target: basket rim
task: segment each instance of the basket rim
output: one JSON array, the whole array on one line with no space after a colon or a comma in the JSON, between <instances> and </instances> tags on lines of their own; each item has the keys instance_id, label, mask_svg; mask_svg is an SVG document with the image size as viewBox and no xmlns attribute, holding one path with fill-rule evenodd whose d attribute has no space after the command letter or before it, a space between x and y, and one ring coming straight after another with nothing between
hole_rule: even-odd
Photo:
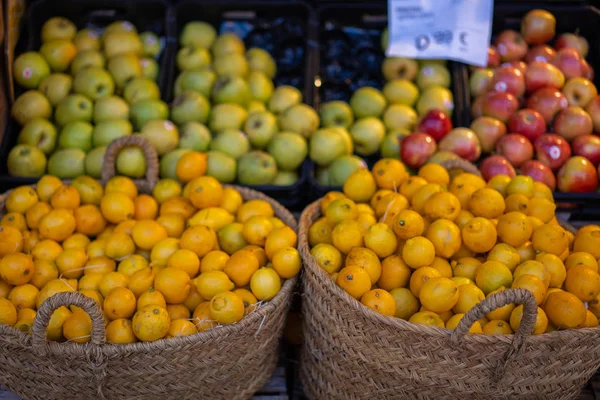
<instances>
[{"instance_id":1,"label":"basket rim","mask_svg":"<svg viewBox=\"0 0 600 400\"><path fill-rule=\"evenodd\" d=\"M85 351L100 351L107 355L126 353L143 352L158 350L167 350L187 345L208 343L216 340L220 340L225 336L239 333L250 326L260 323L255 335L259 332L262 325L260 321L266 318L278 308L289 302L299 276L285 280L280 290L275 297L246 315L237 323L217 326L208 330L191 335L172 338L165 338L150 342L139 342L128 344L117 344L107 343L96 345L90 342L82 344L71 342L57 342L47 341L41 350L32 345L32 336L25 333L11 326L0 324L0 342L14 340L15 337L25 346L35 351L40 350L56 355L67 351L69 355L75 350L84 354ZM238 190L244 200L264 200L272 206L277 217L283 217L293 223L290 227L297 233L298 227L296 218L287 209L274 199L253 189L237 185L223 184L223 188L232 188ZM5 211L4 200L12 189L0 194L0 218ZM23 185L34 187L36 185ZM66 183L71 181L62 180ZM252 195L251 199L246 198Z\"/></svg>"},{"instance_id":2,"label":"basket rim","mask_svg":"<svg viewBox=\"0 0 600 400\"><path fill-rule=\"evenodd\" d=\"M301 214L299 225L299 242L298 247L303 258L304 274L310 273L318 280L317 284L323 285L325 290L332 292L340 298L356 312L360 313L367 319L387 326L394 329L408 330L432 336L449 338L454 330L412 323L399 318L382 315L365 306L334 283L323 269L319 267L310 253L307 236L308 230L313 222L321 216L320 207L322 198L308 205ZM525 338L525 344L539 344L560 339L564 337L585 336L590 333L600 334L600 326L592 328L585 328L561 330L537 335L532 334ZM460 343L480 343L496 344L500 343L511 344L515 335L495 335L467 334L460 338ZM307 277L302 280L306 284Z\"/></svg>"}]
</instances>

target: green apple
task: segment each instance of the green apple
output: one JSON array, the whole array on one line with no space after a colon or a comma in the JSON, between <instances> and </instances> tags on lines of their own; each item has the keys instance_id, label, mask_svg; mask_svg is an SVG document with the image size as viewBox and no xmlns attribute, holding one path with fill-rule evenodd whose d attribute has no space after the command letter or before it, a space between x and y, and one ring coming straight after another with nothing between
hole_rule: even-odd
<instances>
[{"instance_id":1,"label":"green apple","mask_svg":"<svg viewBox=\"0 0 600 400\"><path fill-rule=\"evenodd\" d=\"M217 78L215 73L207 69L201 70L183 71L177 78L175 82L175 95L178 95L184 91L189 90L198 92L206 97L210 97L213 86Z\"/></svg>"},{"instance_id":2,"label":"green apple","mask_svg":"<svg viewBox=\"0 0 600 400\"><path fill-rule=\"evenodd\" d=\"M274 85L272 81L266 75L260 72L254 71L248 75L248 86L250 90L251 98L257 101L264 103L268 102L272 95L274 90Z\"/></svg>"},{"instance_id":3,"label":"green apple","mask_svg":"<svg viewBox=\"0 0 600 400\"><path fill-rule=\"evenodd\" d=\"M223 75L218 77L212 89L212 98L214 102L218 104L227 103L232 103L244 106L247 104L250 99L250 91L247 83L243 78L234 76Z\"/></svg>"},{"instance_id":4,"label":"green apple","mask_svg":"<svg viewBox=\"0 0 600 400\"><path fill-rule=\"evenodd\" d=\"M57 137L56 127L49 121L43 118L37 118L29 121L24 125L19 134L18 141L19 144L25 144L37 147L40 150L45 154L49 154L55 149Z\"/></svg>"},{"instance_id":5,"label":"green apple","mask_svg":"<svg viewBox=\"0 0 600 400\"><path fill-rule=\"evenodd\" d=\"M237 53L229 53L215 58L212 66L217 75L221 75L238 76L244 78L248 73L248 64L243 54Z\"/></svg>"},{"instance_id":6,"label":"green apple","mask_svg":"<svg viewBox=\"0 0 600 400\"><path fill-rule=\"evenodd\" d=\"M180 135L179 142L179 148L184 148L196 151L205 152L208 150L211 140L211 134L207 127L200 123L192 121L186 123L181 126L179 131Z\"/></svg>"},{"instance_id":7,"label":"green apple","mask_svg":"<svg viewBox=\"0 0 600 400\"><path fill-rule=\"evenodd\" d=\"M146 160L143 152L141 148L137 146L127 146L121 149L116 159L116 168L117 174L127 176L133 178L140 178L144 176L146 172Z\"/></svg>"},{"instance_id":8,"label":"green apple","mask_svg":"<svg viewBox=\"0 0 600 400\"><path fill-rule=\"evenodd\" d=\"M304 138L309 138L312 133L318 129L320 121L317 112L311 107L305 104L296 104L283 111L279 116L278 120L281 130L295 132L301 134Z\"/></svg>"},{"instance_id":9,"label":"green apple","mask_svg":"<svg viewBox=\"0 0 600 400\"><path fill-rule=\"evenodd\" d=\"M216 151L210 151L206 153L207 155L207 168L206 175L213 177L222 183L231 183L235 181L237 173L237 163L235 159L223 153Z\"/></svg>"},{"instance_id":10,"label":"green apple","mask_svg":"<svg viewBox=\"0 0 600 400\"><path fill-rule=\"evenodd\" d=\"M180 35L180 42L183 46L195 48L201 48L210 49L214 42L217 36L217 32L213 26L205 22L195 21L186 23Z\"/></svg>"},{"instance_id":11,"label":"green apple","mask_svg":"<svg viewBox=\"0 0 600 400\"><path fill-rule=\"evenodd\" d=\"M123 97L131 106L137 102L142 100L153 99L160 100L160 90L156 82L152 80L145 78L134 78L125 85L123 92Z\"/></svg>"},{"instance_id":12,"label":"green apple","mask_svg":"<svg viewBox=\"0 0 600 400\"><path fill-rule=\"evenodd\" d=\"M349 132L346 128L338 127L330 127L332 128L327 128L331 131L342 138L344 142L346 150L345 154L350 155L354 153L354 144L351 136Z\"/></svg>"},{"instance_id":13,"label":"green apple","mask_svg":"<svg viewBox=\"0 0 600 400\"><path fill-rule=\"evenodd\" d=\"M343 136L335 132L333 128L324 128L318 130L311 135L309 142L309 157L318 165L324 167L329 165L336 159L346 154L347 149L347 145Z\"/></svg>"},{"instance_id":14,"label":"green apple","mask_svg":"<svg viewBox=\"0 0 600 400\"><path fill-rule=\"evenodd\" d=\"M271 183L275 178L278 173L276 163L273 157L267 153L260 151L251 151L240 158L238 162L238 175L237 173L238 182L243 185L266 185Z\"/></svg>"},{"instance_id":15,"label":"green apple","mask_svg":"<svg viewBox=\"0 0 600 400\"><path fill-rule=\"evenodd\" d=\"M380 153L383 158L389 158L400 159L400 154L401 142L404 137L409 135L411 132L407 130L402 130L401 129L397 130L389 131L384 138L381 145L380 149Z\"/></svg>"},{"instance_id":16,"label":"green apple","mask_svg":"<svg viewBox=\"0 0 600 400\"><path fill-rule=\"evenodd\" d=\"M385 136L386 130L384 124L378 118L372 117L368 117L357 120L350 129L350 133L354 142L356 153L363 156L373 155L377 152Z\"/></svg>"},{"instance_id":17,"label":"green apple","mask_svg":"<svg viewBox=\"0 0 600 400\"><path fill-rule=\"evenodd\" d=\"M93 119L96 124L101 122L110 120L127 119L129 118L129 106L125 100L118 96L109 96L98 99L95 103L93 110Z\"/></svg>"},{"instance_id":18,"label":"green apple","mask_svg":"<svg viewBox=\"0 0 600 400\"><path fill-rule=\"evenodd\" d=\"M159 66L155 59L149 58L142 58L140 61L141 69L142 73L142 77L149 79L153 81L157 81L159 74Z\"/></svg>"},{"instance_id":19,"label":"green apple","mask_svg":"<svg viewBox=\"0 0 600 400\"><path fill-rule=\"evenodd\" d=\"M177 180L176 167L179 160L182 156L190 151L189 149L176 149L167 153L160 159L160 163L159 167L160 171L160 177L163 178L173 179Z\"/></svg>"},{"instance_id":20,"label":"green apple","mask_svg":"<svg viewBox=\"0 0 600 400\"><path fill-rule=\"evenodd\" d=\"M142 43L136 32L118 32L116 33L111 33L103 38L104 46L104 51L107 57L111 58L115 56L129 53L140 57L144 55Z\"/></svg>"},{"instance_id":21,"label":"green apple","mask_svg":"<svg viewBox=\"0 0 600 400\"><path fill-rule=\"evenodd\" d=\"M25 92L16 98L12 106L11 113L13 117L22 127L24 125L29 121L36 118L42 118L49 119L52 113L52 107L48 99L40 91L34 90L30 90Z\"/></svg>"},{"instance_id":22,"label":"green apple","mask_svg":"<svg viewBox=\"0 0 600 400\"><path fill-rule=\"evenodd\" d=\"M121 119L123 120L111 120L103 121L95 125L92 135L93 147L107 146L114 140L118 138L131 135L133 132L133 128L130 122L127 120Z\"/></svg>"},{"instance_id":23,"label":"green apple","mask_svg":"<svg viewBox=\"0 0 600 400\"><path fill-rule=\"evenodd\" d=\"M135 127L139 132L147 122L153 120L164 120L168 118L169 114L169 109L166 103L160 100L154 99L145 99L137 102L131 106L130 116L130 120L134 123Z\"/></svg>"},{"instance_id":24,"label":"green apple","mask_svg":"<svg viewBox=\"0 0 600 400\"><path fill-rule=\"evenodd\" d=\"M272 113L277 114L281 113L286 109L294 105L302 102L302 93L296 88L292 86L284 85L276 88L273 93L268 103L268 108Z\"/></svg>"},{"instance_id":25,"label":"green apple","mask_svg":"<svg viewBox=\"0 0 600 400\"><path fill-rule=\"evenodd\" d=\"M298 181L298 177L299 178L297 173L293 171L278 171L278 172L275 178L272 183L273 185L278 186L290 186L294 184Z\"/></svg>"},{"instance_id":26,"label":"green apple","mask_svg":"<svg viewBox=\"0 0 600 400\"><path fill-rule=\"evenodd\" d=\"M315 172L315 178L318 184L322 186L328 187L329 185L329 172L327 167L318 167Z\"/></svg>"},{"instance_id":27,"label":"green apple","mask_svg":"<svg viewBox=\"0 0 600 400\"><path fill-rule=\"evenodd\" d=\"M393 79L395 80L388 81L383 88L383 94L389 104L402 104L411 107L413 107L419 96L419 90L415 84L405 79Z\"/></svg>"},{"instance_id":28,"label":"green apple","mask_svg":"<svg viewBox=\"0 0 600 400\"><path fill-rule=\"evenodd\" d=\"M102 172L104 163L104 157L107 147L102 145L101 147L97 147L88 152L85 158L84 162L85 166L86 174L92 177L97 179L101 177Z\"/></svg>"},{"instance_id":29,"label":"green apple","mask_svg":"<svg viewBox=\"0 0 600 400\"><path fill-rule=\"evenodd\" d=\"M161 50L161 41L159 36L152 32L148 31L140 34L139 37L142 43L142 48L144 56L152 58L156 58L160 54Z\"/></svg>"},{"instance_id":30,"label":"green apple","mask_svg":"<svg viewBox=\"0 0 600 400\"><path fill-rule=\"evenodd\" d=\"M111 96L114 92L115 89L113 80L110 74L105 69L90 67L81 70L76 74L73 83L73 88L75 93L82 94L93 100L97 100L103 97Z\"/></svg>"},{"instance_id":31,"label":"green apple","mask_svg":"<svg viewBox=\"0 0 600 400\"><path fill-rule=\"evenodd\" d=\"M384 113L383 118L385 126L388 130L400 129L412 131L416 124L418 119L416 111L412 108L406 105L400 104L391 104Z\"/></svg>"},{"instance_id":32,"label":"green apple","mask_svg":"<svg viewBox=\"0 0 600 400\"><path fill-rule=\"evenodd\" d=\"M255 72L260 72L264 74L269 78L272 79L275 77L277 68L275 62L269 53L265 50L261 48L250 48L246 53L246 57L250 71Z\"/></svg>"},{"instance_id":33,"label":"green apple","mask_svg":"<svg viewBox=\"0 0 600 400\"><path fill-rule=\"evenodd\" d=\"M207 122L210 112L210 103L202 94L192 91L186 91L174 98L171 108L171 117L172 121L179 125L192 121L203 123L203 124Z\"/></svg>"},{"instance_id":34,"label":"green apple","mask_svg":"<svg viewBox=\"0 0 600 400\"><path fill-rule=\"evenodd\" d=\"M451 80L450 74L447 68L443 65L438 64L434 63L426 63L428 64L423 64L418 74L416 82L417 86L422 90L432 86L440 86L448 88L450 86Z\"/></svg>"},{"instance_id":35,"label":"green apple","mask_svg":"<svg viewBox=\"0 0 600 400\"><path fill-rule=\"evenodd\" d=\"M294 171L298 169L306 157L308 152L308 146L306 140L301 136L297 134L289 132L281 132L274 137L269 144L267 150L274 158L279 169L285 171Z\"/></svg>"},{"instance_id":36,"label":"green apple","mask_svg":"<svg viewBox=\"0 0 600 400\"><path fill-rule=\"evenodd\" d=\"M253 147L261 149L266 147L278 130L277 119L273 114L265 111L250 113L244 125L244 131L248 136L250 143Z\"/></svg>"},{"instance_id":37,"label":"green apple","mask_svg":"<svg viewBox=\"0 0 600 400\"><path fill-rule=\"evenodd\" d=\"M134 54L121 54L123 55L118 55L109 59L107 67L113 78L117 88L122 88L132 79L142 76L142 70L139 57Z\"/></svg>"},{"instance_id":38,"label":"green apple","mask_svg":"<svg viewBox=\"0 0 600 400\"><path fill-rule=\"evenodd\" d=\"M19 55L15 60L13 66L13 76L19 85L27 89L36 89L42 80L51 74L50 67L42 55L37 52L31 51Z\"/></svg>"},{"instance_id":39,"label":"green apple","mask_svg":"<svg viewBox=\"0 0 600 400\"><path fill-rule=\"evenodd\" d=\"M367 169L367 165L363 159L359 157L351 155L344 155L332 162L328 169L329 186L333 186L338 187L343 185L350 174L358 169Z\"/></svg>"},{"instance_id":40,"label":"green apple","mask_svg":"<svg viewBox=\"0 0 600 400\"><path fill-rule=\"evenodd\" d=\"M45 22L42 26L41 32L41 36L42 42L47 42L53 40L58 40L62 39L67 40L72 40L75 36L77 31L76 27L69 19L62 17L52 17Z\"/></svg>"},{"instance_id":41,"label":"green apple","mask_svg":"<svg viewBox=\"0 0 600 400\"><path fill-rule=\"evenodd\" d=\"M85 174L85 163L86 153L79 149L70 148L72 149L62 149L58 150L50 156L47 167L49 175L54 175L62 179L71 179Z\"/></svg>"},{"instance_id":42,"label":"green apple","mask_svg":"<svg viewBox=\"0 0 600 400\"><path fill-rule=\"evenodd\" d=\"M102 39L105 40L110 34L117 33L136 33L137 35L137 30L135 26L131 22L123 20L118 20L111 23L105 27L102 33Z\"/></svg>"},{"instance_id":43,"label":"green apple","mask_svg":"<svg viewBox=\"0 0 600 400\"><path fill-rule=\"evenodd\" d=\"M263 112L267 111L267 109L264 103L254 100L250 100L252 101L249 101L246 107L248 114L251 114L255 112Z\"/></svg>"},{"instance_id":44,"label":"green apple","mask_svg":"<svg viewBox=\"0 0 600 400\"><path fill-rule=\"evenodd\" d=\"M336 101L330 101L322 104L319 110L319 114L322 127L333 127L337 126L347 128L351 126L354 120L354 115L350 106L345 101L334 100Z\"/></svg>"},{"instance_id":45,"label":"green apple","mask_svg":"<svg viewBox=\"0 0 600 400\"><path fill-rule=\"evenodd\" d=\"M177 67L180 71L193 70L200 69L211 65L211 56L207 49L201 48L183 47L177 52L176 59L176 63Z\"/></svg>"},{"instance_id":46,"label":"green apple","mask_svg":"<svg viewBox=\"0 0 600 400\"><path fill-rule=\"evenodd\" d=\"M250 143L247 136L241 130L228 129L217 134L212 140L210 144L210 151L219 151L237 160L238 159L250 150Z\"/></svg>"},{"instance_id":47,"label":"green apple","mask_svg":"<svg viewBox=\"0 0 600 400\"><path fill-rule=\"evenodd\" d=\"M90 50L77 53L70 66L70 70L73 75L77 74L80 70L91 67L98 68L105 68L106 60L104 56L101 52L94 50Z\"/></svg>"},{"instance_id":48,"label":"green apple","mask_svg":"<svg viewBox=\"0 0 600 400\"><path fill-rule=\"evenodd\" d=\"M51 105L55 106L71 92L73 81L72 76L62 73L54 73L42 80L39 85L39 89L48 99Z\"/></svg>"},{"instance_id":49,"label":"green apple","mask_svg":"<svg viewBox=\"0 0 600 400\"><path fill-rule=\"evenodd\" d=\"M453 96L450 90L442 87L432 86L423 91L417 103L416 108L419 115L422 116L432 109L439 109L451 117L454 107Z\"/></svg>"},{"instance_id":50,"label":"green apple","mask_svg":"<svg viewBox=\"0 0 600 400\"><path fill-rule=\"evenodd\" d=\"M435 64L444 66L447 65L447 60L439 59L419 59L421 60L417 60L417 61L421 67L428 64Z\"/></svg>"},{"instance_id":51,"label":"green apple","mask_svg":"<svg viewBox=\"0 0 600 400\"><path fill-rule=\"evenodd\" d=\"M63 126L72 121L85 121L90 122L93 114L93 104L91 100L85 96L80 94L71 94L66 97L57 104L54 117L56 122L61 126Z\"/></svg>"},{"instance_id":52,"label":"green apple","mask_svg":"<svg viewBox=\"0 0 600 400\"><path fill-rule=\"evenodd\" d=\"M372 87L362 87L353 93L350 100L350 105L356 118L371 117L377 117L381 116L387 104L386 99L380 91Z\"/></svg>"},{"instance_id":53,"label":"green apple","mask_svg":"<svg viewBox=\"0 0 600 400\"><path fill-rule=\"evenodd\" d=\"M40 53L43 55L53 72L62 72L66 71L77 53L75 46L71 41L59 39L46 42L40 47Z\"/></svg>"},{"instance_id":54,"label":"green apple","mask_svg":"<svg viewBox=\"0 0 600 400\"><path fill-rule=\"evenodd\" d=\"M216 132L228 129L234 129L241 130L248 116L247 112L244 108L237 104L216 104L211 110L209 121L209 128L212 132Z\"/></svg>"},{"instance_id":55,"label":"green apple","mask_svg":"<svg viewBox=\"0 0 600 400\"><path fill-rule=\"evenodd\" d=\"M216 38L212 46L212 51L214 56L217 57L227 54L232 53L237 53L244 54L245 50L245 46L243 41L236 35L232 33L224 33Z\"/></svg>"},{"instance_id":56,"label":"green apple","mask_svg":"<svg viewBox=\"0 0 600 400\"><path fill-rule=\"evenodd\" d=\"M395 79L405 79L409 81L414 81L417 76L419 69L419 65L416 60L400 57L386 57L382 64L382 74L387 81Z\"/></svg>"},{"instance_id":57,"label":"green apple","mask_svg":"<svg viewBox=\"0 0 600 400\"><path fill-rule=\"evenodd\" d=\"M92 132L94 131L94 127L89 122L79 121L75 121L67 124L63 127L59 136L59 148L72 148L79 149L86 152L92 149Z\"/></svg>"},{"instance_id":58,"label":"green apple","mask_svg":"<svg viewBox=\"0 0 600 400\"><path fill-rule=\"evenodd\" d=\"M34 146L25 144L18 144L10 150L7 160L7 165L8 171L11 176L21 177L36 178L41 177L46 171L47 160L43 152Z\"/></svg>"},{"instance_id":59,"label":"green apple","mask_svg":"<svg viewBox=\"0 0 600 400\"><path fill-rule=\"evenodd\" d=\"M92 51L96 51L101 50L101 45L100 36L96 30L87 28L77 32L73 40L78 52Z\"/></svg>"},{"instance_id":60,"label":"green apple","mask_svg":"<svg viewBox=\"0 0 600 400\"><path fill-rule=\"evenodd\" d=\"M145 124L141 131L140 135L149 141L154 146L157 151L158 155L163 155L176 149L179 141L179 135L177 127L170 120L153 120Z\"/></svg>"}]
</instances>

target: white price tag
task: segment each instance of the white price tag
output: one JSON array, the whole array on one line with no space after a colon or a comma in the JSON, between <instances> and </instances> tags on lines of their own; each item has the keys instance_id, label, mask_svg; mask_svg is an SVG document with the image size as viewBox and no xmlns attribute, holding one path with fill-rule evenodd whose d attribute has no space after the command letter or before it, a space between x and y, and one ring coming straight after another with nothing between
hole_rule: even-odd
<instances>
[{"instance_id":1,"label":"white price tag","mask_svg":"<svg viewBox=\"0 0 600 400\"><path fill-rule=\"evenodd\" d=\"M388 0L388 22L389 40L386 55L391 56L397 56L420 59L447 59L459 61L479 66L485 66L487 62L487 50L490 43L493 8L493 0Z\"/></svg>"}]
</instances>

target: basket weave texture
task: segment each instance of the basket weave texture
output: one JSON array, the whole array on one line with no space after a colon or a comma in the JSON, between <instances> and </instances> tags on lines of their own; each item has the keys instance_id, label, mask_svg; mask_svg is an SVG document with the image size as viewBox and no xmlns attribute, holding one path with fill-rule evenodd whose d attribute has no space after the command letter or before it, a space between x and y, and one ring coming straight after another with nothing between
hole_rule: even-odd
<instances>
[{"instance_id":1,"label":"basket weave texture","mask_svg":"<svg viewBox=\"0 0 600 400\"><path fill-rule=\"evenodd\" d=\"M531 335L538 308L531 293L523 288L503 291L486 299L468 312L454 331L410 323L401 319L383 316L368 309L337 286L312 258L307 238L308 227L320 216L320 199L305 209L299 222L299 249L303 259L303 303L304 341L301 358L300 375L306 394L313 399L487 399L566 399L575 398L583 385L600 366L600 328L591 328L561 331L540 335ZM524 314L520 329L515 335L490 336L466 334L470 325L490 311L509 303L524 304Z\"/></svg>"},{"instance_id":2,"label":"basket weave texture","mask_svg":"<svg viewBox=\"0 0 600 400\"><path fill-rule=\"evenodd\" d=\"M25 399L225 399L247 399L266 383L277 365L279 341L296 282L294 278L286 280L278 294L235 324L216 327L207 331L189 336L161 340L154 342L117 345L107 343L102 311L96 302L78 293L59 293L46 300L37 312L31 336L5 325L0 325L0 384ZM81 307L91 316L93 327L91 341L85 344L48 342L45 329L54 310L64 305L75 305ZM291 213L274 200L256 191L242 187L226 185L239 191L244 200L260 199L271 203L277 217L295 230L298 225ZM156 152L139 137L134 137L112 144L105 154L105 168L123 145L139 145L144 149L150 166L156 159ZM152 172L146 182L136 182L140 191L151 191ZM5 194L0 196L0 216L4 211ZM109 179L110 175L103 175L103 180Z\"/></svg>"}]
</instances>

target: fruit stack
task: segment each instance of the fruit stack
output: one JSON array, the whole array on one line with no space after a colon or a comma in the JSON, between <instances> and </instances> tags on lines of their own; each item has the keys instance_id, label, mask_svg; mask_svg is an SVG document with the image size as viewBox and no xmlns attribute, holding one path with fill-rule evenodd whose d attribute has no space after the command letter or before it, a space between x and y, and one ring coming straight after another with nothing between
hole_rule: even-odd
<instances>
[{"instance_id":1,"label":"fruit stack","mask_svg":"<svg viewBox=\"0 0 600 400\"><path fill-rule=\"evenodd\" d=\"M126 177L113 177L104 187L90 176L79 176L69 186L54 176L46 175L41 178L35 187L21 186L9 193L5 200L6 213L0 221L0 321L30 334L37 309L46 299L59 292L78 292L94 300L104 312L108 343L129 343L195 334L223 324L233 324L278 294L283 280L297 276L302 261L296 248L296 232L275 215L272 205L264 200L244 200L236 188L224 188L216 179L206 176L196 178L183 187L163 182L156 185L152 195L140 194L132 180ZM92 325L89 315L78 308L62 306L53 313L48 328L48 340L85 343L90 340Z\"/></svg>"},{"instance_id":2,"label":"fruit stack","mask_svg":"<svg viewBox=\"0 0 600 400\"><path fill-rule=\"evenodd\" d=\"M563 33L556 36L556 20L554 15L545 10L532 10L522 18L520 32L508 29L498 33L489 51L487 68L473 70L469 80L469 90L472 97L471 114L474 119L470 127L477 137L483 153L495 153L480 164L482 172L487 179L496 174L515 175L518 171L563 192L594 192L598 185L597 167L600 161L600 97L593 82L594 72L586 58L590 46L585 38L572 33Z\"/></svg>"},{"instance_id":3,"label":"fruit stack","mask_svg":"<svg viewBox=\"0 0 600 400\"><path fill-rule=\"evenodd\" d=\"M41 46L39 51L29 51L18 56L14 61L13 76L18 85L27 90L18 96L12 107L12 116L21 127L18 143L8 154L8 173L18 177L40 178L45 172L63 178L72 178L86 174L98 178L102 170L102 160L108 144L116 138L133 134L134 128L147 137L177 135L174 125L167 122L147 121L165 118L168 114L168 107L160 99L160 91L156 81L160 72L157 61L162 49L161 39L152 32L138 33L134 25L126 21L113 22L101 31L86 28L78 31L71 21L62 17L53 17L46 21L41 28ZM144 176L146 166L140 148L123 149L117 160L118 173L135 177Z\"/></svg>"},{"instance_id":4,"label":"fruit stack","mask_svg":"<svg viewBox=\"0 0 600 400\"><path fill-rule=\"evenodd\" d=\"M451 178L441 165L426 164L411 178L401 162L393 159L382 159L376 163L371 171L360 169L351 174L343 186L343 192L329 192L320 203L321 217L314 221L307 234L311 257L345 292L375 312L415 323L453 329L471 308L492 294L511 288L525 288L533 294L538 306L534 334L540 334L556 330L598 326L600 314L600 276L598 269L600 242L600 226L590 225L573 234L556 221L553 194L547 186L527 176L497 175L488 182L471 173L463 173ZM490 312L471 327L470 333L509 334L518 331L523 313L523 305L510 304Z\"/></svg>"},{"instance_id":5,"label":"fruit stack","mask_svg":"<svg viewBox=\"0 0 600 400\"><path fill-rule=\"evenodd\" d=\"M287 85L275 87L273 81L278 70L275 61L266 50L256 47L247 50L244 41L234 33L224 33L218 36L214 27L206 22L193 21L188 23L182 28L179 41L181 48L177 51L176 62L179 73L175 82L174 92L175 96L171 108L171 120L182 127L182 140L190 142L191 146L166 153L161 164L161 177L175 178L175 165L180 157L191 149L200 152L207 152L207 174L227 183L236 181L245 185L292 185L299 180L298 171L307 154L307 140L319 124L319 117L312 108L302 103L302 94L297 88Z\"/></svg>"}]
</instances>

